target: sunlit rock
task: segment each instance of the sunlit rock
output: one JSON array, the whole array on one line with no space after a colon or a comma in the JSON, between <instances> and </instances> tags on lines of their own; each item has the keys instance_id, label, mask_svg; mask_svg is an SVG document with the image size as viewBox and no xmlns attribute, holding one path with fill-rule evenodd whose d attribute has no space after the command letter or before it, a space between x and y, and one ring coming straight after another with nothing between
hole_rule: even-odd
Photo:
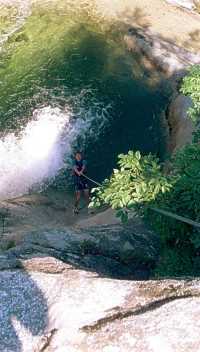
<instances>
[{"instance_id":1,"label":"sunlit rock","mask_svg":"<svg viewBox=\"0 0 200 352\"><path fill-rule=\"evenodd\" d=\"M173 99L172 102L169 107L168 111L168 115L167 117L170 128L170 141L168 149L169 148L170 152L172 152L182 147L186 144L192 141L192 134L194 130L194 124L191 119L188 115L188 110L191 106L192 105L191 100L189 97L184 96L180 94Z\"/></svg>"},{"instance_id":2,"label":"sunlit rock","mask_svg":"<svg viewBox=\"0 0 200 352\"><path fill-rule=\"evenodd\" d=\"M199 280L180 280L137 281L115 280L111 274L103 277L95 272L87 271L81 269L44 255L37 258L20 259L21 269L14 268L1 271L0 276L1 287L0 291L1 305L0 314L1 318L0 323L0 351L21 352L34 351L39 352L43 350L59 352L67 350L68 351L78 352L84 349L89 352L95 351L99 352L106 351L142 352L163 351L172 352L184 350L194 352L198 351L199 343L200 285Z\"/></svg>"},{"instance_id":3,"label":"sunlit rock","mask_svg":"<svg viewBox=\"0 0 200 352\"><path fill-rule=\"evenodd\" d=\"M191 0L165 0L169 3L174 5L183 7L188 9L191 10L195 8L195 1Z\"/></svg>"}]
</instances>

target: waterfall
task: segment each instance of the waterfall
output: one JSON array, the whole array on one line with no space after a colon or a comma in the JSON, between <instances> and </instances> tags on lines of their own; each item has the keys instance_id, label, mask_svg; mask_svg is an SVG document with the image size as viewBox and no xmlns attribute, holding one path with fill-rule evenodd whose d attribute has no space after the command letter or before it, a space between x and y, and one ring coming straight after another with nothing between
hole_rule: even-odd
<instances>
[{"instance_id":1,"label":"waterfall","mask_svg":"<svg viewBox=\"0 0 200 352\"><path fill-rule=\"evenodd\" d=\"M109 117L110 105L103 107L96 112L80 108L79 113L76 118L68 105L63 108L49 106L34 110L32 118L22 130L19 134L10 133L0 140L0 199L6 199L22 195L26 193L35 186L39 189L43 189L44 185L53 180L60 170L64 168L69 169L70 165L68 161L72 153L72 146L80 136L83 144L87 136L91 136L94 139L98 137L96 126L101 130L109 121Z\"/></svg>"},{"instance_id":2,"label":"waterfall","mask_svg":"<svg viewBox=\"0 0 200 352\"><path fill-rule=\"evenodd\" d=\"M71 155L71 144L81 131L87 128L88 123L84 122L79 119L72 123L72 114L69 109L65 109L65 111L61 111L61 109L48 106L34 111L33 118L18 135L13 134L8 134L4 139L0 140L0 198L3 199L21 195L28 192L31 187L37 184L41 186L47 179L54 178L58 172L64 165L66 155Z\"/></svg>"}]
</instances>

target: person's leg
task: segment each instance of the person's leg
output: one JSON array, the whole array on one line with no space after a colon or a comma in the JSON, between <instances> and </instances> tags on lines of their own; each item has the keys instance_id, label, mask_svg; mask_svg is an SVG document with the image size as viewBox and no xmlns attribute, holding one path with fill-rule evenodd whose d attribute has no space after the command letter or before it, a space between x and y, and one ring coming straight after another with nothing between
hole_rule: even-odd
<instances>
[{"instance_id":1,"label":"person's leg","mask_svg":"<svg viewBox=\"0 0 200 352\"><path fill-rule=\"evenodd\" d=\"M80 190L76 190L75 193L75 202L74 206L75 210L79 211L78 210L81 196L81 191Z\"/></svg>"}]
</instances>

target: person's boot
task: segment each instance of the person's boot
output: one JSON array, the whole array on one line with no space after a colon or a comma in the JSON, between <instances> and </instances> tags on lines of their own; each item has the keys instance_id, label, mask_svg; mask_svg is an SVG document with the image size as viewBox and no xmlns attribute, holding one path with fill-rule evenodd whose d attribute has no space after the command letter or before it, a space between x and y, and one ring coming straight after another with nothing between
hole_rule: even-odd
<instances>
[{"instance_id":1,"label":"person's boot","mask_svg":"<svg viewBox=\"0 0 200 352\"><path fill-rule=\"evenodd\" d=\"M77 215L79 214L79 208L76 206L74 206L73 213Z\"/></svg>"}]
</instances>

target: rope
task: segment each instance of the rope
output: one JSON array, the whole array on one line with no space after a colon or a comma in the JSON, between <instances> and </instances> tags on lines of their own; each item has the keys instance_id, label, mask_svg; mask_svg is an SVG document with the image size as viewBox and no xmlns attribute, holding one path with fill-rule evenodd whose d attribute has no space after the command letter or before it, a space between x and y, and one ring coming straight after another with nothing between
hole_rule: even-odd
<instances>
[{"instance_id":1,"label":"rope","mask_svg":"<svg viewBox=\"0 0 200 352\"><path fill-rule=\"evenodd\" d=\"M179 215L173 213L165 210L159 209L155 207L149 207L149 209L153 211L161 214L166 216L177 220L188 224L197 228L200 228L200 223L197 222L192 220ZM82 174L84 177L90 181L98 186L100 186L102 185L98 182L90 178L84 174Z\"/></svg>"},{"instance_id":2,"label":"rope","mask_svg":"<svg viewBox=\"0 0 200 352\"><path fill-rule=\"evenodd\" d=\"M197 228L200 228L200 223L197 222L179 215L175 214L165 210L160 209L153 207L149 207L149 209L155 212L159 213L168 217L170 217L177 220L188 224ZM103 186L100 183L90 178L84 174L82 174L84 177L90 181L98 186Z\"/></svg>"},{"instance_id":3,"label":"rope","mask_svg":"<svg viewBox=\"0 0 200 352\"><path fill-rule=\"evenodd\" d=\"M83 176L90 181L98 186L100 186L102 185L98 182L90 178L84 174L82 172L82 176Z\"/></svg>"},{"instance_id":4,"label":"rope","mask_svg":"<svg viewBox=\"0 0 200 352\"><path fill-rule=\"evenodd\" d=\"M149 209L156 212L166 216L188 224L197 228L200 228L200 223L197 222L179 215L172 213L168 211L159 209L154 207L149 207Z\"/></svg>"}]
</instances>

